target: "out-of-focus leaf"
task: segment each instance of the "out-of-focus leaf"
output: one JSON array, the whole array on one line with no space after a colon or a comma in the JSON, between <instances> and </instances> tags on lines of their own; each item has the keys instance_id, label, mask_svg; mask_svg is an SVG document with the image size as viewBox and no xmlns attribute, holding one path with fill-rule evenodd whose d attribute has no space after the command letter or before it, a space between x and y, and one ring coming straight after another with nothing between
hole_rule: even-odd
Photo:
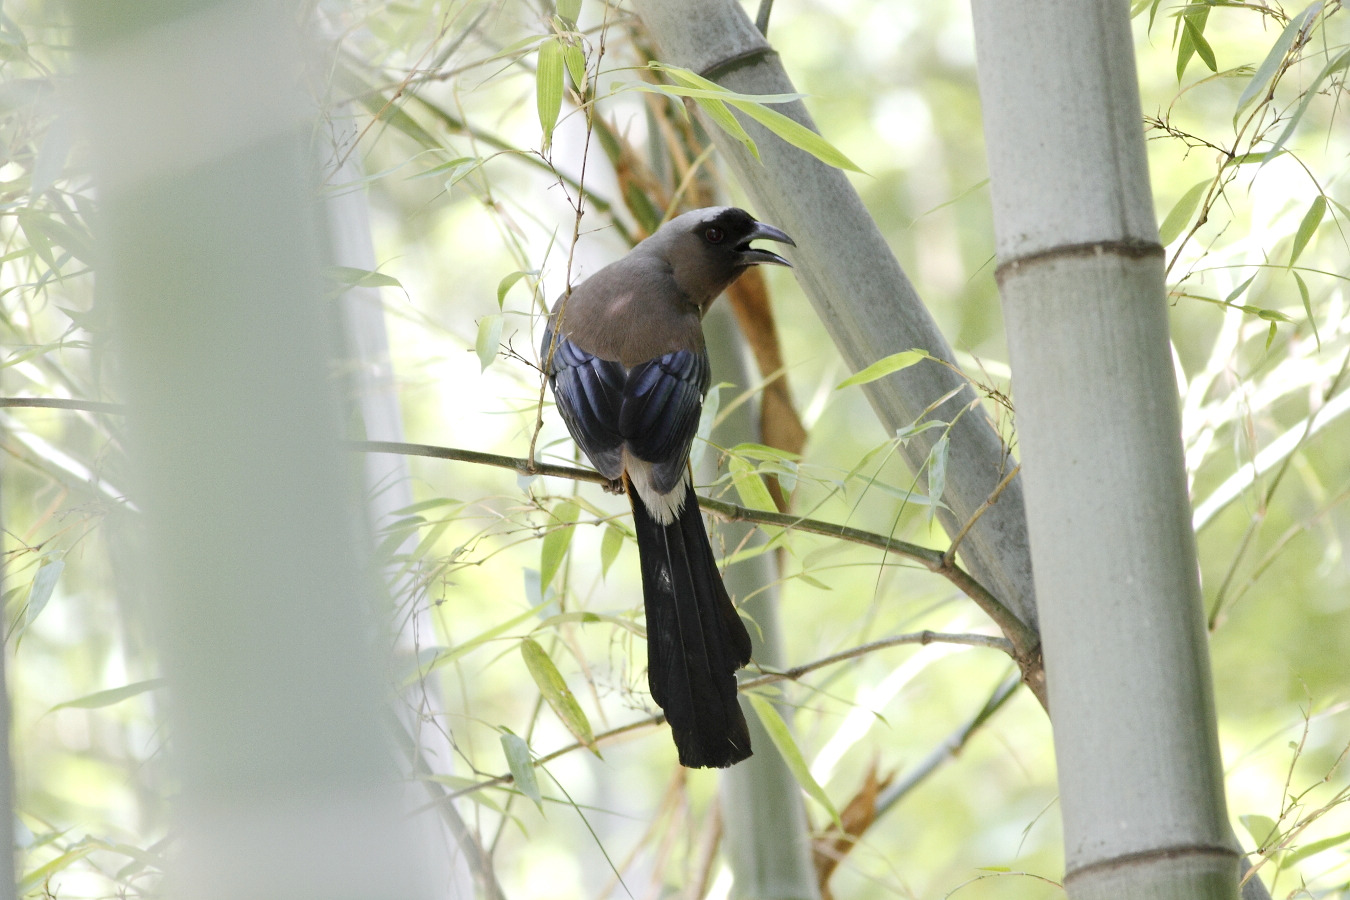
<instances>
[{"instance_id":1,"label":"out-of-focus leaf","mask_svg":"<svg viewBox=\"0 0 1350 900\"><path fill-rule=\"evenodd\" d=\"M1310 18L1320 12L1323 5L1322 0L1317 0L1289 21L1252 77L1239 99L1234 114L1234 123L1242 112L1260 93L1264 92L1283 62L1295 39L1307 24Z\"/></svg>"},{"instance_id":2,"label":"out-of-focus leaf","mask_svg":"<svg viewBox=\"0 0 1350 900\"><path fill-rule=\"evenodd\" d=\"M836 390L872 382L913 365L928 357L927 353L921 350L913 349L892 354L873 363L836 385Z\"/></svg>"},{"instance_id":3,"label":"out-of-focus leaf","mask_svg":"<svg viewBox=\"0 0 1350 900\"><path fill-rule=\"evenodd\" d=\"M540 566L541 590L547 589L561 567L564 558L573 536L580 507L573 501L569 499L558 502L552 510L552 515L558 524L552 526L541 542L541 559Z\"/></svg>"},{"instance_id":4,"label":"out-of-focus leaf","mask_svg":"<svg viewBox=\"0 0 1350 900\"><path fill-rule=\"evenodd\" d=\"M843 826L839 814L823 789L814 778L786 724L770 701L756 694L750 694L749 698L757 715L793 776L803 790L824 808L842 832Z\"/></svg>"},{"instance_id":5,"label":"out-of-focus leaf","mask_svg":"<svg viewBox=\"0 0 1350 900\"><path fill-rule=\"evenodd\" d=\"M512 287L521 279L527 276L534 276L538 272L534 270L527 271L516 271L509 274L500 280L497 290L497 300L500 310L504 305L504 301L505 297Z\"/></svg>"},{"instance_id":6,"label":"out-of-focus leaf","mask_svg":"<svg viewBox=\"0 0 1350 900\"><path fill-rule=\"evenodd\" d=\"M753 465L743 458L732 457L729 461L728 466L735 487L743 505L750 508L777 512L777 508L767 487Z\"/></svg>"},{"instance_id":7,"label":"out-of-focus leaf","mask_svg":"<svg viewBox=\"0 0 1350 900\"><path fill-rule=\"evenodd\" d=\"M1250 286L1256 277L1256 273L1249 277L1230 293L1224 300L1224 304L1233 304Z\"/></svg>"},{"instance_id":8,"label":"out-of-focus leaf","mask_svg":"<svg viewBox=\"0 0 1350 900\"><path fill-rule=\"evenodd\" d=\"M1300 294L1301 300L1308 320L1313 330L1315 339L1319 350L1321 349L1320 340L1320 336L1318 333L1317 324L1312 310L1309 291L1306 284L1301 276L1298 272L1293 272Z\"/></svg>"},{"instance_id":9,"label":"out-of-focus leaf","mask_svg":"<svg viewBox=\"0 0 1350 900\"><path fill-rule=\"evenodd\" d=\"M65 567L65 562L61 560L55 560L42 566L35 575L31 586L24 618L25 627L31 625L46 606Z\"/></svg>"},{"instance_id":10,"label":"out-of-focus leaf","mask_svg":"<svg viewBox=\"0 0 1350 900\"><path fill-rule=\"evenodd\" d=\"M503 325L503 314L490 314L479 320L475 349L481 365L481 371L486 369L495 359L498 353Z\"/></svg>"},{"instance_id":11,"label":"out-of-focus leaf","mask_svg":"<svg viewBox=\"0 0 1350 900\"><path fill-rule=\"evenodd\" d=\"M1170 245L1181 233L1190 221L1212 180L1207 179L1192 186L1177 202L1165 218L1159 228L1160 243L1164 246Z\"/></svg>"},{"instance_id":12,"label":"out-of-focus leaf","mask_svg":"<svg viewBox=\"0 0 1350 900\"><path fill-rule=\"evenodd\" d=\"M1257 847L1261 849L1268 848L1278 836L1278 826L1275 820L1263 815L1252 814L1238 816L1241 822L1256 843Z\"/></svg>"},{"instance_id":13,"label":"out-of-focus leaf","mask_svg":"<svg viewBox=\"0 0 1350 900\"><path fill-rule=\"evenodd\" d=\"M521 652L528 669L545 700L572 734L598 757L599 753L594 744L593 732L586 716L562 676L544 650L535 640L527 638L521 641Z\"/></svg>"},{"instance_id":14,"label":"out-of-focus leaf","mask_svg":"<svg viewBox=\"0 0 1350 900\"><path fill-rule=\"evenodd\" d=\"M624 542L624 533L619 527L611 524L606 527L601 544L601 554L602 576L606 575L621 549Z\"/></svg>"},{"instance_id":15,"label":"out-of-focus leaf","mask_svg":"<svg viewBox=\"0 0 1350 900\"><path fill-rule=\"evenodd\" d=\"M508 766L517 788L535 803L541 813L543 812L542 798L532 760L530 749L526 741L513 733L506 731L501 736L501 742Z\"/></svg>"},{"instance_id":16,"label":"out-of-focus leaf","mask_svg":"<svg viewBox=\"0 0 1350 900\"><path fill-rule=\"evenodd\" d=\"M17 893L22 896L41 885L51 876L65 870L100 847L91 843L85 843L77 846L23 876L17 887Z\"/></svg>"},{"instance_id":17,"label":"out-of-focus leaf","mask_svg":"<svg viewBox=\"0 0 1350 900\"><path fill-rule=\"evenodd\" d=\"M1284 867L1291 866L1311 856L1350 841L1350 831L1341 834L1316 841L1300 847L1289 855L1283 862Z\"/></svg>"},{"instance_id":18,"label":"out-of-focus leaf","mask_svg":"<svg viewBox=\"0 0 1350 900\"><path fill-rule=\"evenodd\" d=\"M1288 267L1292 267L1316 231L1325 213L1326 207L1326 197L1319 194L1312 202L1301 221L1296 232L1292 248Z\"/></svg>"},{"instance_id":19,"label":"out-of-focus leaf","mask_svg":"<svg viewBox=\"0 0 1350 900\"><path fill-rule=\"evenodd\" d=\"M402 288L401 282L392 276L383 273L347 266L330 266L325 269L325 274L330 280L339 284L354 287L387 287Z\"/></svg>"},{"instance_id":20,"label":"out-of-focus leaf","mask_svg":"<svg viewBox=\"0 0 1350 900\"><path fill-rule=\"evenodd\" d=\"M143 693L163 687L166 683L165 679L155 678L93 693L82 697L60 703L52 707L50 712L68 708L93 709L111 706Z\"/></svg>"},{"instance_id":21,"label":"out-of-focus leaf","mask_svg":"<svg viewBox=\"0 0 1350 900\"><path fill-rule=\"evenodd\" d=\"M544 605L540 603L531 607L514 617L491 628L470 639L450 648L443 648L437 652L431 660L422 664L404 680L404 686L415 683L421 678L435 669L453 662L472 650L502 636L525 623L536 616Z\"/></svg>"},{"instance_id":22,"label":"out-of-focus leaf","mask_svg":"<svg viewBox=\"0 0 1350 900\"><path fill-rule=\"evenodd\" d=\"M1345 49L1330 60L1304 90L1301 101L1295 111L1289 117L1284 130L1267 152L1269 158L1274 158L1284 146L1302 119L1313 98L1319 94L1320 85L1326 78L1350 65L1350 49Z\"/></svg>"},{"instance_id":23,"label":"out-of-focus leaf","mask_svg":"<svg viewBox=\"0 0 1350 900\"><path fill-rule=\"evenodd\" d=\"M559 0L556 4L557 15L566 23L569 28L575 28L580 13L581 5L581 0Z\"/></svg>"},{"instance_id":24,"label":"out-of-focus leaf","mask_svg":"<svg viewBox=\"0 0 1350 900\"><path fill-rule=\"evenodd\" d=\"M931 522L942 504L940 502L945 489L945 480L948 457L949 443L949 432L943 434L935 443L930 451L927 465L928 481L928 493L930 498L928 519Z\"/></svg>"},{"instance_id":25,"label":"out-of-focus leaf","mask_svg":"<svg viewBox=\"0 0 1350 900\"><path fill-rule=\"evenodd\" d=\"M564 55L560 37L550 35L539 44L536 74L536 98L538 115L543 135L543 148L546 153L550 147L552 135L560 113L564 86Z\"/></svg>"}]
</instances>

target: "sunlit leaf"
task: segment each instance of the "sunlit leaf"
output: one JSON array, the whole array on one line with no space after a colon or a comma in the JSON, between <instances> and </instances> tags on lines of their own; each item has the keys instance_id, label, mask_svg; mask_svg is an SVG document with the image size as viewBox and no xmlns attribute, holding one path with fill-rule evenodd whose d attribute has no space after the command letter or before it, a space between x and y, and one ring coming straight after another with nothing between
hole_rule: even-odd
<instances>
[{"instance_id":1,"label":"sunlit leaf","mask_svg":"<svg viewBox=\"0 0 1350 900\"><path fill-rule=\"evenodd\" d=\"M1266 849L1278 836L1278 826L1275 820L1263 815L1252 814L1238 816L1241 822L1253 839L1259 849Z\"/></svg>"},{"instance_id":2,"label":"sunlit leaf","mask_svg":"<svg viewBox=\"0 0 1350 900\"><path fill-rule=\"evenodd\" d=\"M504 318L502 314L491 314L483 317L479 320L475 348L481 366L481 370L485 370L495 359L499 351Z\"/></svg>"},{"instance_id":3,"label":"sunlit leaf","mask_svg":"<svg viewBox=\"0 0 1350 900\"><path fill-rule=\"evenodd\" d=\"M622 548L625 538L623 531L617 526L610 524L605 529L601 544L601 554L602 576L607 575L610 568Z\"/></svg>"},{"instance_id":4,"label":"sunlit leaf","mask_svg":"<svg viewBox=\"0 0 1350 900\"><path fill-rule=\"evenodd\" d=\"M558 670L542 647L532 639L527 638L521 641L521 652L527 667L546 702L573 735L599 757L599 753L594 744L593 732L586 716Z\"/></svg>"},{"instance_id":5,"label":"sunlit leaf","mask_svg":"<svg viewBox=\"0 0 1350 900\"><path fill-rule=\"evenodd\" d=\"M506 621L494 626L478 635L451 648L444 648L435 653L431 660L418 668L405 679L404 686L414 683L435 669L454 662L472 650L498 638L519 627L535 617L543 607L543 603L538 603Z\"/></svg>"},{"instance_id":6,"label":"sunlit leaf","mask_svg":"<svg viewBox=\"0 0 1350 900\"><path fill-rule=\"evenodd\" d=\"M552 515L557 524L552 524L541 543L541 557L540 568L541 590L547 589L561 567L575 530L574 524L577 520L579 513L579 506L568 498L557 503L552 510Z\"/></svg>"},{"instance_id":7,"label":"sunlit leaf","mask_svg":"<svg viewBox=\"0 0 1350 900\"><path fill-rule=\"evenodd\" d=\"M48 603L60 576L65 568L65 562L61 560L55 560L40 567L34 577L30 590L24 618L25 627L32 624Z\"/></svg>"},{"instance_id":8,"label":"sunlit leaf","mask_svg":"<svg viewBox=\"0 0 1350 900\"><path fill-rule=\"evenodd\" d=\"M1165 218L1159 228L1159 239L1163 246L1170 245L1182 232L1190 221L1212 181L1207 179L1192 186L1177 202Z\"/></svg>"},{"instance_id":9,"label":"sunlit leaf","mask_svg":"<svg viewBox=\"0 0 1350 900\"><path fill-rule=\"evenodd\" d=\"M358 268L346 266L330 266L325 269L325 274L331 281L352 287L388 287L401 288L402 286L398 279L384 273Z\"/></svg>"},{"instance_id":10,"label":"sunlit leaf","mask_svg":"<svg viewBox=\"0 0 1350 900\"><path fill-rule=\"evenodd\" d=\"M1271 48L1267 55L1250 80L1239 99L1234 115L1235 122L1241 113L1258 95L1264 92L1284 61L1295 39L1306 25L1309 19L1320 11L1323 5L1322 0L1317 0L1291 19Z\"/></svg>"},{"instance_id":11,"label":"sunlit leaf","mask_svg":"<svg viewBox=\"0 0 1350 900\"><path fill-rule=\"evenodd\" d=\"M501 736L501 742L508 766L517 788L536 804L540 812L544 812L541 795L529 747L526 741L513 733L506 731Z\"/></svg>"},{"instance_id":12,"label":"sunlit leaf","mask_svg":"<svg viewBox=\"0 0 1350 900\"><path fill-rule=\"evenodd\" d=\"M1317 327L1316 319L1313 314L1311 304L1309 291L1306 284L1301 276L1298 272L1293 272L1300 294L1301 299L1307 319L1313 330L1315 340L1319 350L1321 349L1320 338Z\"/></svg>"},{"instance_id":13,"label":"sunlit leaf","mask_svg":"<svg viewBox=\"0 0 1350 900\"><path fill-rule=\"evenodd\" d=\"M1312 202L1302 219L1295 234L1288 267L1292 267L1316 231L1325 213L1327 204L1325 196L1319 194Z\"/></svg>"},{"instance_id":14,"label":"sunlit leaf","mask_svg":"<svg viewBox=\"0 0 1350 900\"><path fill-rule=\"evenodd\" d=\"M497 301L500 309L503 308L505 296L516 283L526 276L533 276L538 273L533 270L528 271L515 271L500 280L497 290Z\"/></svg>"},{"instance_id":15,"label":"sunlit leaf","mask_svg":"<svg viewBox=\"0 0 1350 900\"><path fill-rule=\"evenodd\" d=\"M834 389L838 390L853 386L869 383L909 367L927 358L928 354L921 350L907 350L886 356L840 382Z\"/></svg>"},{"instance_id":16,"label":"sunlit leaf","mask_svg":"<svg viewBox=\"0 0 1350 900\"><path fill-rule=\"evenodd\" d=\"M549 150L554 129L560 113L564 87L564 55L560 37L550 36L539 44L536 74L536 99L538 115L543 135L542 145L545 152Z\"/></svg>"},{"instance_id":17,"label":"sunlit leaf","mask_svg":"<svg viewBox=\"0 0 1350 900\"><path fill-rule=\"evenodd\" d=\"M777 511L777 508L761 476L750 462L742 458L732 457L728 463L728 468L742 504L746 507L768 511Z\"/></svg>"},{"instance_id":18,"label":"sunlit leaf","mask_svg":"<svg viewBox=\"0 0 1350 900\"><path fill-rule=\"evenodd\" d=\"M793 776L802 789L826 810L839 828L843 828L840 816L826 793L814 778L786 724L770 701L759 695L751 693L749 698L757 715Z\"/></svg>"},{"instance_id":19,"label":"sunlit leaf","mask_svg":"<svg viewBox=\"0 0 1350 900\"><path fill-rule=\"evenodd\" d=\"M1350 831L1301 846L1287 857L1283 863L1285 867L1291 866L1313 855L1338 846L1350 840Z\"/></svg>"},{"instance_id":20,"label":"sunlit leaf","mask_svg":"<svg viewBox=\"0 0 1350 900\"><path fill-rule=\"evenodd\" d=\"M108 707L140 694L163 687L166 683L165 679L155 678L93 693L76 699L60 703L50 708L52 712L67 708L92 709Z\"/></svg>"}]
</instances>

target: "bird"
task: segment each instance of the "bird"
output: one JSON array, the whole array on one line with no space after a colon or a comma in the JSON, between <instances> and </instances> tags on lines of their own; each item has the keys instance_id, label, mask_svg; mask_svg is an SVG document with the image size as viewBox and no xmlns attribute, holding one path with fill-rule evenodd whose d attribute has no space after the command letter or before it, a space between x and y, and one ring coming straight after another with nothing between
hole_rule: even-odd
<instances>
[{"instance_id":1,"label":"bird","mask_svg":"<svg viewBox=\"0 0 1350 900\"><path fill-rule=\"evenodd\" d=\"M751 638L723 583L693 489L689 454L712 377L701 321L714 300L751 266L792 264L785 257L751 244L760 239L796 246L792 237L737 207L717 206L692 210L671 218L624 256L591 275L556 301L542 336L541 358L561 416L576 443L615 493L626 493L632 506L646 616L649 692L669 723L680 764L689 768L727 768L753 754L747 724L738 700L735 672L751 660Z\"/></svg>"}]
</instances>

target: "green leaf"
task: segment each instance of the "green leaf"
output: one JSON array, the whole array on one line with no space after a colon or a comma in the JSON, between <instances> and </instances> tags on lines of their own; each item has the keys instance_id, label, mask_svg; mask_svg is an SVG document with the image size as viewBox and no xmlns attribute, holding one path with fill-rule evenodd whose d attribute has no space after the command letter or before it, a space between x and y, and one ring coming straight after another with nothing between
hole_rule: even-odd
<instances>
[{"instance_id":1,"label":"green leaf","mask_svg":"<svg viewBox=\"0 0 1350 900\"><path fill-rule=\"evenodd\" d=\"M48 862L24 875L17 887L17 894L23 895L43 884L49 877L66 869L99 848L95 843L84 843Z\"/></svg>"},{"instance_id":2,"label":"green leaf","mask_svg":"<svg viewBox=\"0 0 1350 900\"><path fill-rule=\"evenodd\" d=\"M52 712L66 708L93 709L111 706L130 698L165 686L166 682L164 678L155 678L93 693L76 699L57 704L48 711Z\"/></svg>"},{"instance_id":3,"label":"green leaf","mask_svg":"<svg viewBox=\"0 0 1350 900\"><path fill-rule=\"evenodd\" d=\"M575 28L580 12L581 4L581 0L559 0L556 4L557 15L567 24L569 28Z\"/></svg>"},{"instance_id":4,"label":"green leaf","mask_svg":"<svg viewBox=\"0 0 1350 900\"><path fill-rule=\"evenodd\" d=\"M1224 304L1233 304L1249 287L1258 275L1253 274L1232 291L1223 301Z\"/></svg>"},{"instance_id":5,"label":"green leaf","mask_svg":"<svg viewBox=\"0 0 1350 900\"><path fill-rule=\"evenodd\" d=\"M352 287L387 287L402 288L401 282L392 276L382 273L359 268L344 266L330 266L325 269L325 274L331 281Z\"/></svg>"},{"instance_id":6,"label":"green leaf","mask_svg":"<svg viewBox=\"0 0 1350 900\"><path fill-rule=\"evenodd\" d=\"M1300 223L1295 236L1289 262L1287 267L1292 267L1316 231L1325 213L1327 204L1325 196L1319 194L1311 204Z\"/></svg>"},{"instance_id":7,"label":"green leaf","mask_svg":"<svg viewBox=\"0 0 1350 900\"><path fill-rule=\"evenodd\" d=\"M1199 16L1193 17L1188 15L1184 19L1185 28L1189 34L1196 53L1212 72L1217 72L1217 64L1213 50L1203 35L1203 22ZM1195 23L1200 19L1200 24Z\"/></svg>"},{"instance_id":8,"label":"green leaf","mask_svg":"<svg viewBox=\"0 0 1350 900\"><path fill-rule=\"evenodd\" d=\"M541 795L529 747L525 740L506 730L501 736L501 742L506 759L516 787L536 804L540 812L544 812Z\"/></svg>"},{"instance_id":9,"label":"green leaf","mask_svg":"<svg viewBox=\"0 0 1350 900\"><path fill-rule=\"evenodd\" d=\"M617 526L610 524L606 528L602 538L601 551L602 577L606 575L609 569L618 555L623 545L625 537L623 530Z\"/></svg>"},{"instance_id":10,"label":"green leaf","mask_svg":"<svg viewBox=\"0 0 1350 900\"><path fill-rule=\"evenodd\" d=\"M479 319L476 341L476 351L481 367L480 371L484 371L495 359L498 353L503 325L503 314L492 314Z\"/></svg>"},{"instance_id":11,"label":"green leaf","mask_svg":"<svg viewBox=\"0 0 1350 900\"><path fill-rule=\"evenodd\" d=\"M652 62L651 67L667 74L687 87L724 95L727 102L758 122L784 141L810 154L824 163L838 168L861 172L860 168L821 135L783 114L767 108L764 104L770 102L786 102L786 98L756 97L752 95L735 95L714 82L684 68Z\"/></svg>"},{"instance_id":12,"label":"green leaf","mask_svg":"<svg viewBox=\"0 0 1350 900\"><path fill-rule=\"evenodd\" d=\"M532 639L526 638L521 641L521 652L528 669L545 700L572 734L598 757L599 753L594 744L593 732L587 718L558 670L542 647Z\"/></svg>"},{"instance_id":13,"label":"green leaf","mask_svg":"<svg viewBox=\"0 0 1350 900\"><path fill-rule=\"evenodd\" d=\"M949 432L945 432L935 443L930 451L927 463L929 506L929 512L928 516L930 523L941 506L941 498L945 489L945 482L949 445Z\"/></svg>"},{"instance_id":14,"label":"green leaf","mask_svg":"<svg viewBox=\"0 0 1350 900\"><path fill-rule=\"evenodd\" d=\"M1177 202L1165 218L1159 229L1159 241L1164 246L1168 246L1180 235L1190 221L1212 180L1207 179L1192 186Z\"/></svg>"},{"instance_id":15,"label":"green leaf","mask_svg":"<svg viewBox=\"0 0 1350 900\"><path fill-rule=\"evenodd\" d=\"M1337 846L1350 840L1350 831L1342 834L1322 839L1300 847L1289 855L1282 863L1282 868L1294 865L1306 858Z\"/></svg>"},{"instance_id":16,"label":"green leaf","mask_svg":"<svg viewBox=\"0 0 1350 900\"><path fill-rule=\"evenodd\" d=\"M1308 320L1313 330L1319 352L1321 348L1317 325L1311 306L1309 291L1303 279L1298 272L1293 272L1300 294L1301 300Z\"/></svg>"},{"instance_id":17,"label":"green leaf","mask_svg":"<svg viewBox=\"0 0 1350 900\"><path fill-rule=\"evenodd\" d=\"M742 505L750 508L776 512L777 508L767 487L755 467L748 461L742 458L732 457L727 464Z\"/></svg>"},{"instance_id":18,"label":"green leaf","mask_svg":"<svg viewBox=\"0 0 1350 900\"><path fill-rule=\"evenodd\" d=\"M1277 321L1271 321L1266 342L1265 343L1265 349L1269 350L1277 333Z\"/></svg>"},{"instance_id":19,"label":"green leaf","mask_svg":"<svg viewBox=\"0 0 1350 900\"><path fill-rule=\"evenodd\" d=\"M825 792L815 780L786 724L770 701L757 694L748 694L757 715L793 776L803 790L824 808L841 830L843 826L839 814Z\"/></svg>"},{"instance_id":20,"label":"green leaf","mask_svg":"<svg viewBox=\"0 0 1350 900\"><path fill-rule=\"evenodd\" d=\"M892 354L875 362L836 385L835 390L840 390L849 387L869 383L918 363L929 356L925 351L914 349Z\"/></svg>"},{"instance_id":21,"label":"green leaf","mask_svg":"<svg viewBox=\"0 0 1350 900\"><path fill-rule=\"evenodd\" d=\"M504 277L499 283L497 290L497 301L500 309L503 308L505 296L516 283L526 276L533 276L537 274L537 270L523 270L514 272Z\"/></svg>"},{"instance_id":22,"label":"green leaf","mask_svg":"<svg viewBox=\"0 0 1350 900\"><path fill-rule=\"evenodd\" d=\"M1265 58L1252 77L1239 99L1234 115L1234 123L1245 108L1263 91L1272 80L1282 64L1297 36L1303 29L1310 18L1318 13L1323 5L1322 0L1311 4L1295 17L1291 19L1273 45Z\"/></svg>"},{"instance_id":23,"label":"green leaf","mask_svg":"<svg viewBox=\"0 0 1350 900\"><path fill-rule=\"evenodd\" d=\"M1288 119L1285 129L1267 152L1271 158L1277 155L1301 120L1314 97L1318 96L1321 83L1329 76L1350 65L1350 49L1346 49L1332 59L1304 89L1301 102L1295 111Z\"/></svg>"},{"instance_id":24,"label":"green leaf","mask_svg":"<svg viewBox=\"0 0 1350 900\"><path fill-rule=\"evenodd\" d=\"M545 38L539 45L536 75L536 98L538 115L543 135L542 149L546 152L550 149L552 135L560 113L564 86L564 54L560 38L555 35Z\"/></svg>"},{"instance_id":25,"label":"green leaf","mask_svg":"<svg viewBox=\"0 0 1350 900\"><path fill-rule=\"evenodd\" d=\"M583 48L579 42L569 40L563 45L564 59L566 68L574 86L579 94L584 94L587 86L586 62Z\"/></svg>"},{"instance_id":26,"label":"green leaf","mask_svg":"<svg viewBox=\"0 0 1350 900\"><path fill-rule=\"evenodd\" d=\"M569 499L558 502L552 510L552 516L559 524L549 530L543 539L541 549L540 573L541 581L540 587L541 591L547 588L561 567L575 530L574 526L579 516L579 506L573 501Z\"/></svg>"},{"instance_id":27,"label":"green leaf","mask_svg":"<svg viewBox=\"0 0 1350 900\"><path fill-rule=\"evenodd\" d=\"M1278 825L1274 820L1266 816L1254 814L1238 816L1241 822L1256 843L1258 849L1267 849L1278 836Z\"/></svg>"},{"instance_id":28,"label":"green leaf","mask_svg":"<svg viewBox=\"0 0 1350 900\"><path fill-rule=\"evenodd\" d=\"M1208 6L1194 6L1186 9L1180 16L1181 33L1178 49L1176 72L1178 83L1182 78L1190 60L1197 50L1196 38L1203 42L1203 32L1209 11ZM1212 60L1213 56L1211 49L1210 54Z\"/></svg>"},{"instance_id":29,"label":"green leaf","mask_svg":"<svg viewBox=\"0 0 1350 900\"><path fill-rule=\"evenodd\" d=\"M46 606L53 592L59 578L65 567L64 561L56 560L42 566L35 575L30 590L24 620L24 627L31 625Z\"/></svg>"}]
</instances>

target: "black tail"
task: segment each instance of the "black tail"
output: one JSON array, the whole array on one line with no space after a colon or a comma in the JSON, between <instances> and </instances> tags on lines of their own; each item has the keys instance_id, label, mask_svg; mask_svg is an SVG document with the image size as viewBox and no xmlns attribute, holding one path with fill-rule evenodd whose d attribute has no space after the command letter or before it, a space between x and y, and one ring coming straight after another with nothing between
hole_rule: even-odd
<instances>
[{"instance_id":1,"label":"black tail","mask_svg":"<svg viewBox=\"0 0 1350 900\"><path fill-rule=\"evenodd\" d=\"M654 521L638 494L630 488L641 567L648 635L649 689L669 722L681 765L692 768L728 767L752 755L747 724L737 698L735 671L750 661L751 639L723 585L697 503L691 488L676 522L666 526Z\"/></svg>"}]
</instances>

